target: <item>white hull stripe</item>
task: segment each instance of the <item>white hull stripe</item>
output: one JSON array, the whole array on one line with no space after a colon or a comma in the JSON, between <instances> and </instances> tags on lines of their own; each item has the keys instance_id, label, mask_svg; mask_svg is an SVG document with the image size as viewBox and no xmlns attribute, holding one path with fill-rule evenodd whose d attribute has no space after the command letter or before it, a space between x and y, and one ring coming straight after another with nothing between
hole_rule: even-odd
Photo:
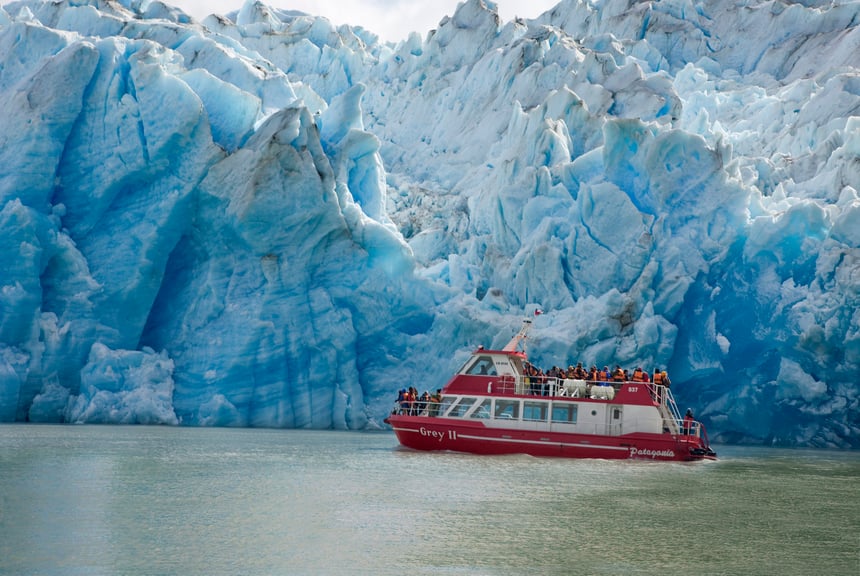
<instances>
[{"instance_id":1,"label":"white hull stripe","mask_svg":"<svg viewBox=\"0 0 860 576\"><path fill-rule=\"evenodd\" d=\"M628 451L630 446L614 446L598 445L587 443L579 443L537 440L490 437L464 434L457 432L457 439L463 439L499 442L515 444L532 444L541 445L564 446L583 448ZM410 428L400 428L394 427L394 431L403 431L415 433L420 433L419 430Z\"/></svg>"}]
</instances>

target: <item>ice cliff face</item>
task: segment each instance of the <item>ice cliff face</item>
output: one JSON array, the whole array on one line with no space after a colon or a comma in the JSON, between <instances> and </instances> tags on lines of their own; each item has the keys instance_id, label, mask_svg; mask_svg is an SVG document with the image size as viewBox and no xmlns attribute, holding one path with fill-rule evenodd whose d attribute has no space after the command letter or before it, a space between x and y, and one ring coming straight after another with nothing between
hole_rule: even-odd
<instances>
[{"instance_id":1,"label":"ice cliff face","mask_svg":"<svg viewBox=\"0 0 860 576\"><path fill-rule=\"evenodd\" d=\"M860 3L625 1L565 0L536 20L501 23L491 2L467 0L425 40L415 35L396 46L380 44L372 33L252 2L228 16L212 16L199 23L162 2L14 2L0 12L0 420L358 428L378 425L399 387L438 388L473 345L502 345L537 305L548 313L537 319L528 350L539 365L587 363L669 368L676 397L707 424L714 441L860 448L860 196Z\"/></svg>"}]
</instances>

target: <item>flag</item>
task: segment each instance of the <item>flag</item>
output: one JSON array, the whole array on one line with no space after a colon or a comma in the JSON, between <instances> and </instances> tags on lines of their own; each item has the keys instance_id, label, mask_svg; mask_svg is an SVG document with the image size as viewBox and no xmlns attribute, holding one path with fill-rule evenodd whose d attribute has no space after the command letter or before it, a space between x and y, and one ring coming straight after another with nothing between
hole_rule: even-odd
<instances>
[{"instance_id":1,"label":"flag","mask_svg":"<svg viewBox=\"0 0 860 576\"><path fill-rule=\"evenodd\" d=\"M534 316L538 316L544 313L545 312L541 309L536 309L534 312Z\"/></svg>"}]
</instances>

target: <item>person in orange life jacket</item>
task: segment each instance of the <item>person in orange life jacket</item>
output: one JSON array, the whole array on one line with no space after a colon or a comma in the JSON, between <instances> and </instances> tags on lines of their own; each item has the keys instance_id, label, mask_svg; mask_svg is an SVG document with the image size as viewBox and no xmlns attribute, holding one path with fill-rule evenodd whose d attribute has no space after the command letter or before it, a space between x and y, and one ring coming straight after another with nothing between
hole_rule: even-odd
<instances>
[{"instance_id":1,"label":"person in orange life jacket","mask_svg":"<svg viewBox=\"0 0 860 576\"><path fill-rule=\"evenodd\" d=\"M641 367L637 367L632 374L632 381L639 382L643 382L648 381L645 374Z\"/></svg>"},{"instance_id":2,"label":"person in orange life jacket","mask_svg":"<svg viewBox=\"0 0 860 576\"><path fill-rule=\"evenodd\" d=\"M409 387L407 394L407 400L409 408L407 413L410 415L416 415L417 413L416 407L417 401L417 390L413 387Z\"/></svg>"},{"instance_id":3,"label":"person in orange life jacket","mask_svg":"<svg viewBox=\"0 0 860 576\"><path fill-rule=\"evenodd\" d=\"M435 393L431 395L430 400L430 405L428 411L428 415L432 416L436 416L438 415L442 400L442 396L441 389L437 389Z\"/></svg>"},{"instance_id":4,"label":"person in orange life jacket","mask_svg":"<svg viewBox=\"0 0 860 576\"><path fill-rule=\"evenodd\" d=\"M688 408L684 417L683 426L684 434L689 435L692 431L694 419L693 415L692 410Z\"/></svg>"},{"instance_id":5,"label":"person in orange life jacket","mask_svg":"<svg viewBox=\"0 0 860 576\"><path fill-rule=\"evenodd\" d=\"M622 382L626 380L626 376L624 372L618 364L612 374L612 380L615 382Z\"/></svg>"},{"instance_id":6,"label":"person in orange life jacket","mask_svg":"<svg viewBox=\"0 0 860 576\"><path fill-rule=\"evenodd\" d=\"M599 380L605 382L609 381L610 379L610 373L608 367L609 366L604 366L603 371L602 369L599 373Z\"/></svg>"}]
</instances>

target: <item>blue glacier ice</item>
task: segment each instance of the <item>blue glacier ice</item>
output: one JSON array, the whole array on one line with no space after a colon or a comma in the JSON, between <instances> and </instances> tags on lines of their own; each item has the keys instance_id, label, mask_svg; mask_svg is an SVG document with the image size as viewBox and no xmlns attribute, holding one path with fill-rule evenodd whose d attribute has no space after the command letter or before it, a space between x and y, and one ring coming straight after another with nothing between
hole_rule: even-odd
<instances>
[{"instance_id":1,"label":"blue glacier ice","mask_svg":"<svg viewBox=\"0 0 860 576\"><path fill-rule=\"evenodd\" d=\"M473 346L502 346L536 307L543 309L528 342L536 364L594 363L668 368L678 402L694 408L714 441L860 449L860 2L564 0L536 19L502 22L492 1L466 0L424 38L415 33L399 44L384 43L371 31L248 0L238 11L198 21L159 0L22 0L0 6L0 421L120 423L358 429L380 427L398 387L440 387Z\"/></svg>"}]
</instances>

